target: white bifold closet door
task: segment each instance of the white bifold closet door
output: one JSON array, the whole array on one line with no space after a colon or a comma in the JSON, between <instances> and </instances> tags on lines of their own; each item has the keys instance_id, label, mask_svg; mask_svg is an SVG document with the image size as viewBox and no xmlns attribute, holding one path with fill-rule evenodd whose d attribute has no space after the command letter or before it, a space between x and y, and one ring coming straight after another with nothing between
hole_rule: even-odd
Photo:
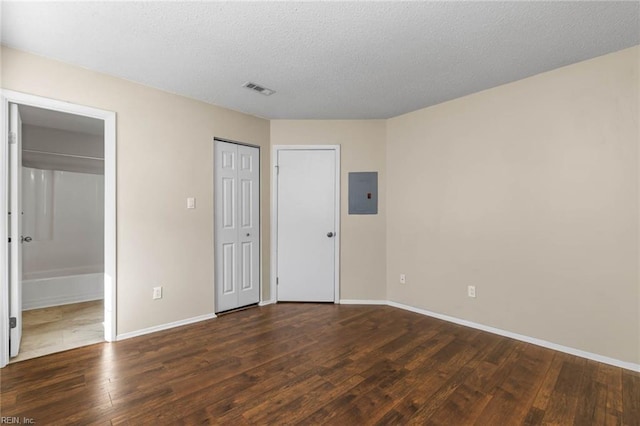
<instances>
[{"instance_id":1,"label":"white bifold closet door","mask_svg":"<svg viewBox=\"0 0 640 426\"><path fill-rule=\"evenodd\" d=\"M219 141L215 141L214 163L215 167L214 197L215 283L216 294L215 311L220 312L258 303L260 295L260 254L259 173L259 148Z\"/></svg>"}]
</instances>

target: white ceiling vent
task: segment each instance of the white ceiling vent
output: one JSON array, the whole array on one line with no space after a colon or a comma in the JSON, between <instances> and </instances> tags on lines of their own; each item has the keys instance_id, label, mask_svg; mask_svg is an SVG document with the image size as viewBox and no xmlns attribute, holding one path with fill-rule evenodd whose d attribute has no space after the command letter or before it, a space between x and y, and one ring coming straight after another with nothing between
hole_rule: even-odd
<instances>
[{"instance_id":1,"label":"white ceiling vent","mask_svg":"<svg viewBox=\"0 0 640 426\"><path fill-rule=\"evenodd\" d=\"M275 91L251 82L247 82L242 86L266 96L269 96L275 93Z\"/></svg>"}]
</instances>

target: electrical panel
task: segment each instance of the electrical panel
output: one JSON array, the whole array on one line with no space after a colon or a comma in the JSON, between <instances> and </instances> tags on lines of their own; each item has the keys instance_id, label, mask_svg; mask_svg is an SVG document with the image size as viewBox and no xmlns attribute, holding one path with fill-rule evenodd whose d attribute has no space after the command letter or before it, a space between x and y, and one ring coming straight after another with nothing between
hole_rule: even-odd
<instances>
[{"instance_id":1,"label":"electrical panel","mask_svg":"<svg viewBox=\"0 0 640 426\"><path fill-rule=\"evenodd\" d=\"M378 172L350 172L348 175L348 190L349 214L360 214L365 215L378 213Z\"/></svg>"}]
</instances>

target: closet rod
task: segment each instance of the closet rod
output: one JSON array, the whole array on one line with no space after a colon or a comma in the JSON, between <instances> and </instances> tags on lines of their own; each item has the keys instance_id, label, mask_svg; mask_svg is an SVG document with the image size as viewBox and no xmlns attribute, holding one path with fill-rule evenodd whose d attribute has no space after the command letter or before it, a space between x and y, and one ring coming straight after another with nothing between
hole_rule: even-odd
<instances>
[{"instance_id":1,"label":"closet rod","mask_svg":"<svg viewBox=\"0 0 640 426\"><path fill-rule=\"evenodd\" d=\"M85 159L104 161L104 159L103 158L87 156L75 155L71 154L57 153L44 151L27 149L23 149L23 152L51 155L61 156L74 158Z\"/></svg>"}]
</instances>

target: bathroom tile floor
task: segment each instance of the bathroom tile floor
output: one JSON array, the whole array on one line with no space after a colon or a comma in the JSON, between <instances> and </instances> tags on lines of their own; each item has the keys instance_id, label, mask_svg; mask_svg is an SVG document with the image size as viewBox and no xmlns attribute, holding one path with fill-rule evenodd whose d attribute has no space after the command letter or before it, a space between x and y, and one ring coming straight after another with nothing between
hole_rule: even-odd
<instances>
[{"instance_id":1,"label":"bathroom tile floor","mask_svg":"<svg viewBox=\"0 0 640 426\"><path fill-rule=\"evenodd\" d=\"M70 349L97 343L104 341L103 316L103 300L23 311L23 333L20 351L17 357L13 358L10 362L16 362Z\"/></svg>"}]
</instances>

